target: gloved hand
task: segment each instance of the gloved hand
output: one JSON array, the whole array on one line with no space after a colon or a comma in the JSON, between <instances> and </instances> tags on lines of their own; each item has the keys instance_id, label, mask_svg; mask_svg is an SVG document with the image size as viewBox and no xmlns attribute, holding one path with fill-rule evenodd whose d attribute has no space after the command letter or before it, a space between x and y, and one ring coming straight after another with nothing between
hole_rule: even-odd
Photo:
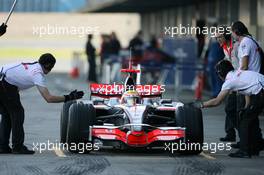
<instances>
[{"instance_id":1,"label":"gloved hand","mask_svg":"<svg viewBox=\"0 0 264 175\"><path fill-rule=\"evenodd\" d=\"M65 99L65 102L73 100L79 99L83 97L84 93L83 91L79 91L75 90L73 91L68 95L64 95Z\"/></svg>"},{"instance_id":2,"label":"gloved hand","mask_svg":"<svg viewBox=\"0 0 264 175\"><path fill-rule=\"evenodd\" d=\"M0 36L1 36L6 33L7 24L6 26L3 22L2 25L0 27Z\"/></svg>"},{"instance_id":3,"label":"gloved hand","mask_svg":"<svg viewBox=\"0 0 264 175\"><path fill-rule=\"evenodd\" d=\"M197 108L203 108L203 105L202 101L196 100L198 101L190 102L192 103L188 103L185 105L191 106Z\"/></svg>"}]
</instances>

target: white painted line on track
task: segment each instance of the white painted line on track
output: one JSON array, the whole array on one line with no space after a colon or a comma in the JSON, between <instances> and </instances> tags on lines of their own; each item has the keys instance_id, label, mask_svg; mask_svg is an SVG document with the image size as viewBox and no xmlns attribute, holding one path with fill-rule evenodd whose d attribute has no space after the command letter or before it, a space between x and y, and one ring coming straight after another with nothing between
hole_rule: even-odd
<instances>
[{"instance_id":1,"label":"white painted line on track","mask_svg":"<svg viewBox=\"0 0 264 175\"><path fill-rule=\"evenodd\" d=\"M203 152L202 152L199 154L207 159L211 160L215 160L216 158L210 155Z\"/></svg>"},{"instance_id":2,"label":"white painted line on track","mask_svg":"<svg viewBox=\"0 0 264 175\"><path fill-rule=\"evenodd\" d=\"M57 149L53 147L53 149L55 153L58 157L67 157L61 149Z\"/></svg>"}]
</instances>

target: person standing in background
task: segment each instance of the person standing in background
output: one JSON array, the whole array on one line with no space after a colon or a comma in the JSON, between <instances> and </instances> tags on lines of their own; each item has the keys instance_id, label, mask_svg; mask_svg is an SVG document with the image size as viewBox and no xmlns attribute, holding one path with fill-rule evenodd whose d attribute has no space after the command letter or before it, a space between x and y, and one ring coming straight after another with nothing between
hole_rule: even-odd
<instances>
[{"instance_id":1,"label":"person standing in background","mask_svg":"<svg viewBox=\"0 0 264 175\"><path fill-rule=\"evenodd\" d=\"M139 31L135 36L135 37L130 40L128 48L129 50L131 49L133 62L136 63L140 62L143 56L143 49L144 43L142 39L142 31Z\"/></svg>"},{"instance_id":2,"label":"person standing in background","mask_svg":"<svg viewBox=\"0 0 264 175\"><path fill-rule=\"evenodd\" d=\"M249 32L246 26L240 21L237 21L232 24L231 28L232 32L232 36L239 44L238 51L239 65L239 69L242 70L248 70L252 71L257 72L259 73L261 69L261 57L259 52L259 48L258 44ZM238 110L240 114L241 114L241 111L244 111L246 106L247 106L250 101L248 95L244 96L241 96L237 101L239 108ZM259 127L259 119L258 116L254 122L254 127L258 127L259 128L254 128L257 130L256 135L258 145L263 145L264 141L262 137L261 129ZM239 129L245 129L242 127L245 127L245 123L248 124L246 118L242 115L239 115ZM230 146L234 148L240 148L240 144L238 143ZM247 137L242 133L240 133L240 140L246 139L243 137Z\"/></svg>"},{"instance_id":3,"label":"person standing in background","mask_svg":"<svg viewBox=\"0 0 264 175\"><path fill-rule=\"evenodd\" d=\"M111 49L110 40L109 34L108 36L107 34L102 34L101 37L102 41L100 51L100 76L104 75L103 74L103 67L105 63L110 56Z\"/></svg>"},{"instance_id":4,"label":"person standing in background","mask_svg":"<svg viewBox=\"0 0 264 175\"><path fill-rule=\"evenodd\" d=\"M92 43L93 35L91 34L88 35L88 40L86 44L86 48L87 60L89 65L89 69L88 76L87 78L88 82L97 82L96 69L96 50Z\"/></svg>"},{"instance_id":5,"label":"person standing in background","mask_svg":"<svg viewBox=\"0 0 264 175\"><path fill-rule=\"evenodd\" d=\"M115 32L112 32L110 36L110 41L111 51L111 55L118 56L119 52L121 48L121 46L120 42L117 37Z\"/></svg>"},{"instance_id":6,"label":"person standing in background","mask_svg":"<svg viewBox=\"0 0 264 175\"><path fill-rule=\"evenodd\" d=\"M238 50L238 54L239 60L240 70L248 70L258 72L260 71L261 64L260 59L260 55L258 51L258 45L255 43L257 43L252 37L247 28L241 21L237 21L232 24L232 35L235 40L238 41L239 45Z\"/></svg>"},{"instance_id":7,"label":"person standing in background","mask_svg":"<svg viewBox=\"0 0 264 175\"><path fill-rule=\"evenodd\" d=\"M221 89L222 83L221 79L220 79L215 71L215 66L218 62L224 58L224 53L218 42L217 42L215 38L211 38L209 45L208 52L208 63L207 68L210 75L211 87L212 93L212 97L216 97L220 91Z\"/></svg>"},{"instance_id":8,"label":"person standing in background","mask_svg":"<svg viewBox=\"0 0 264 175\"><path fill-rule=\"evenodd\" d=\"M197 40L198 54L198 58L204 57L203 56L203 52L206 51L205 42L206 39L205 34L204 34L201 32L197 32L196 35ZM206 25L206 21L202 20L197 20L196 23L196 27L200 29L201 31Z\"/></svg>"}]
</instances>

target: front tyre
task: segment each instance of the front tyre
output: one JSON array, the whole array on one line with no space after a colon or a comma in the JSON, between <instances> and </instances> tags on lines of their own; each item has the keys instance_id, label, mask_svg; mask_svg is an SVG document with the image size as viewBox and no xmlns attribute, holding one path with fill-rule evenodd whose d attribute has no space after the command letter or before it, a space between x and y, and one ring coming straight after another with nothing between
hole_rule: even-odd
<instances>
[{"instance_id":1,"label":"front tyre","mask_svg":"<svg viewBox=\"0 0 264 175\"><path fill-rule=\"evenodd\" d=\"M188 146L187 149L183 150L179 150L179 153L184 154L189 154L196 155L202 152L203 143L204 139L203 126L203 120L202 113L201 109L193 107L193 106L184 105L177 108L175 116L176 118L176 125L181 127L185 127L186 128L185 132L186 136L184 143Z\"/></svg>"},{"instance_id":2,"label":"front tyre","mask_svg":"<svg viewBox=\"0 0 264 175\"><path fill-rule=\"evenodd\" d=\"M92 144L89 140L89 136L90 132L89 127L93 125L95 122L96 113L95 115L95 109L92 104L85 104L81 102L72 105L69 110L69 119L67 133L67 137L68 149L70 152L79 153L87 153L91 151L92 149ZM82 148L87 148L86 145L89 144L89 149L82 150L84 149Z\"/></svg>"},{"instance_id":3,"label":"front tyre","mask_svg":"<svg viewBox=\"0 0 264 175\"><path fill-rule=\"evenodd\" d=\"M60 142L62 143L66 143L67 131L68 124L69 114L69 109L72 104L76 103L76 101L69 101L65 103L64 102L61 113L60 126Z\"/></svg>"}]
</instances>

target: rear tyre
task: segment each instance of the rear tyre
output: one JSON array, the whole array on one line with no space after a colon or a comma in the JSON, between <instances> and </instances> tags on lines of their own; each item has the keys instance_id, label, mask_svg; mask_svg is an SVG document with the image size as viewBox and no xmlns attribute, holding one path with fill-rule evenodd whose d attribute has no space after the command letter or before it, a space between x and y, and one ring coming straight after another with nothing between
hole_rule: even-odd
<instances>
[{"instance_id":1,"label":"rear tyre","mask_svg":"<svg viewBox=\"0 0 264 175\"><path fill-rule=\"evenodd\" d=\"M60 126L60 142L62 143L66 143L67 129L68 122L69 116L69 109L72 104L76 103L76 101L69 101L65 103L64 102L61 113Z\"/></svg>"},{"instance_id":2,"label":"rear tyre","mask_svg":"<svg viewBox=\"0 0 264 175\"><path fill-rule=\"evenodd\" d=\"M93 125L95 122L96 113L95 115L95 109L92 104L74 103L76 104L71 105L70 109L69 110L69 117L67 133L67 137L68 149L70 152L79 153L87 153L91 151L92 149L92 144L89 140L89 133L90 135L89 127ZM90 149L85 149L83 148L87 148L87 144L89 148Z\"/></svg>"},{"instance_id":3,"label":"rear tyre","mask_svg":"<svg viewBox=\"0 0 264 175\"><path fill-rule=\"evenodd\" d=\"M185 141L183 141L188 147L185 148L187 149L179 150L178 151L179 153L184 154L190 154L195 155L201 153L204 139L203 126L203 122L202 113L201 109L191 106L183 105L185 106L178 107L176 111L176 125L181 127L185 127L187 129L185 130L186 136Z\"/></svg>"}]
</instances>

